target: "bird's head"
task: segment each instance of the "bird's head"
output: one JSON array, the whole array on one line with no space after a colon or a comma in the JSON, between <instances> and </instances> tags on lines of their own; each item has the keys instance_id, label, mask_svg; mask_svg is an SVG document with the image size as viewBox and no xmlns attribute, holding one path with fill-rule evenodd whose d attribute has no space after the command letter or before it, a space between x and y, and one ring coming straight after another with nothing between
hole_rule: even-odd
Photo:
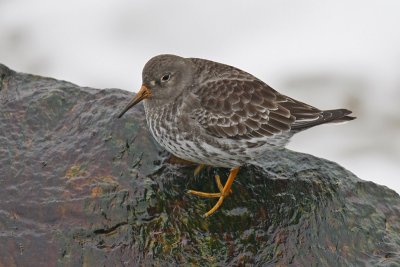
<instances>
[{"instance_id":1,"label":"bird's head","mask_svg":"<svg viewBox=\"0 0 400 267\"><path fill-rule=\"evenodd\" d=\"M119 118L132 107L143 100L156 105L162 105L172 101L193 83L193 68L192 63L190 60L174 55L158 55L149 60L143 68L142 77L142 85L138 93L134 97L126 106L118 116Z\"/></svg>"}]
</instances>

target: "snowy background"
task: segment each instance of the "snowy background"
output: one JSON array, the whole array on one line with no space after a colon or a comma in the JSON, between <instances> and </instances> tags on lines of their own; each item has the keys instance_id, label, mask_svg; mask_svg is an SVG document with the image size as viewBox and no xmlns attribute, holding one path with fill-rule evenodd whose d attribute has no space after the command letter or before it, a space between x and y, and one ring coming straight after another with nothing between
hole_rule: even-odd
<instances>
[{"instance_id":1,"label":"snowy background","mask_svg":"<svg viewBox=\"0 0 400 267\"><path fill-rule=\"evenodd\" d=\"M187 57L200 57L233 65L251 73L283 93L323 109L346 108L353 110L358 119L347 124L320 126L301 133L293 138L289 148L338 162L361 178L385 185L400 192L400 0L372 1L363 0L337 1L304 0L300 1L279 0L257 1L241 0L163 1L91 0L0 0L0 62L15 70L63 79L84 86L99 88L119 88L136 92L141 84L141 70L146 61L153 56L162 53L172 53Z\"/></svg>"}]
</instances>

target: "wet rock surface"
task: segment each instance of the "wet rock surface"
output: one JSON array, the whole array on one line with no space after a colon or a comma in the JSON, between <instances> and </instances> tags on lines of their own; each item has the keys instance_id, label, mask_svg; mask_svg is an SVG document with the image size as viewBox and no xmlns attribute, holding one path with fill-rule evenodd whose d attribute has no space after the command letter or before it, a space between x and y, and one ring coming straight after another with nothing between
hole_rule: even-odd
<instances>
[{"instance_id":1,"label":"wet rock surface","mask_svg":"<svg viewBox=\"0 0 400 267\"><path fill-rule=\"evenodd\" d=\"M233 186L233 193L212 217L205 219L201 217L216 201L185 195L187 189L213 192L218 190L213 177L218 172L225 180L229 170L221 168L204 169L198 177L193 177L194 167L168 163L168 154L155 143L147 129L141 105L131 110L120 120L115 117L132 94L116 89L98 90L79 86L63 81L15 72L0 64L0 266L116 266L192 264L197 265L276 265L361 266L365 265L400 266L400 196L388 188L361 180L335 163L309 155L283 150L267 156L263 167L247 166L242 168Z\"/></svg>"}]
</instances>

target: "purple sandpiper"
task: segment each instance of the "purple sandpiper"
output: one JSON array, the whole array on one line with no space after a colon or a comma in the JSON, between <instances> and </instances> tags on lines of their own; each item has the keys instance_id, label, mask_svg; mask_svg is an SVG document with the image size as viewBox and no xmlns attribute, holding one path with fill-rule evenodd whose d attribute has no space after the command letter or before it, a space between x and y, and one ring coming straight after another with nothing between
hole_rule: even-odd
<instances>
[{"instance_id":1,"label":"purple sandpiper","mask_svg":"<svg viewBox=\"0 0 400 267\"><path fill-rule=\"evenodd\" d=\"M204 165L231 168L226 184L222 185L219 176L215 177L220 193L208 193L190 190L188 193L203 197L218 198L217 203L205 215L206 217L214 213L230 193L232 184L241 166L254 163L257 158L271 150L283 148L294 134L314 126L326 123L334 123L352 120L356 118L348 115L352 112L346 109L321 110L277 92L261 80L246 72L231 66L203 59L193 58L185 58L174 55L158 55L149 60L144 67L142 75L142 85L139 91L117 117L120 117L133 106L143 100L148 125L152 134L158 143L175 156L185 160L199 164L196 174Z\"/></svg>"}]
</instances>

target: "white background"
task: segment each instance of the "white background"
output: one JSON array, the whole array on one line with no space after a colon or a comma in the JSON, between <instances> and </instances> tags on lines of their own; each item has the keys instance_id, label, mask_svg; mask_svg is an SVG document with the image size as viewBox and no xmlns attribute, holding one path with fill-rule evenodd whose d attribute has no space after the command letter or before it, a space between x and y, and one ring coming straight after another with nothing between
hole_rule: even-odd
<instances>
[{"instance_id":1,"label":"white background","mask_svg":"<svg viewBox=\"0 0 400 267\"><path fill-rule=\"evenodd\" d=\"M358 119L347 124L319 126L299 134L293 138L289 148L338 162L361 178L385 185L400 193L400 0L372 1L310 1L270 0L266 1L232 0L155 1L149 0L134 1L106 0L0 0L0 62L15 70L49 76L70 81L79 85L100 88L118 88L135 91L141 86L141 70L146 61L153 56L162 53L172 53L187 57L199 57L234 65L255 75L283 93L323 109L346 108L353 110Z\"/></svg>"}]
</instances>

